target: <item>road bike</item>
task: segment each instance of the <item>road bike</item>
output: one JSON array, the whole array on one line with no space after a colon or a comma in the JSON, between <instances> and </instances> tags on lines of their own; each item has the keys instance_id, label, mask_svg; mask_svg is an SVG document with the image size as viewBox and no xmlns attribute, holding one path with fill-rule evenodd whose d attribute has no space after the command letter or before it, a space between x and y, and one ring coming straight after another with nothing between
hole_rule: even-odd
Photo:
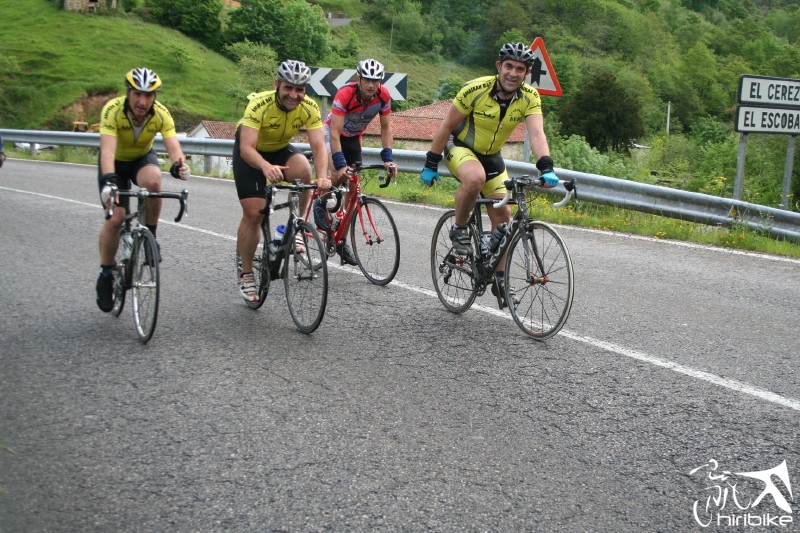
<instances>
[{"instance_id":1,"label":"road bike","mask_svg":"<svg viewBox=\"0 0 800 533\"><path fill-rule=\"evenodd\" d=\"M473 248L469 254L458 254L453 248L449 233L455 221L455 210L449 210L437 221L431 245L431 272L436 292L444 307L454 313L461 313L470 308L477 296L482 295L490 285L501 309L507 305L516 324L527 334L539 340L545 340L558 333L568 319L574 295L574 279L572 262L566 244L550 224L530 218L526 191L542 187L543 179L522 175L505 181L506 195L501 201L479 198L468 220L468 229ZM505 234L501 230L495 239L496 247L491 250L492 232L484 230L481 212L483 206L493 205L497 209L510 201L514 203L516 210ZM560 182L566 192L564 199L554 205L558 207L566 204L577 192L575 180ZM506 257L505 272L502 285L498 285L494 272L503 257Z\"/></svg>"},{"instance_id":2,"label":"road bike","mask_svg":"<svg viewBox=\"0 0 800 533\"><path fill-rule=\"evenodd\" d=\"M272 280L283 278L287 303L292 318L298 330L304 333L311 333L319 327L326 309L328 290L328 275L323 244L314 226L298 216L299 195L305 190L317 188L316 184L302 184L298 179L292 184L268 184L265 194L266 206L261 211L264 216L261 223L262 239L253 259L253 271L258 297L257 301L245 301L250 308L257 309L264 304ZM274 211L289 207L289 213L282 239L277 243L273 243L273 235L270 229L270 219ZM276 205L277 190L288 190L288 200ZM241 258L237 246L236 255L237 275L242 273ZM296 234L301 237L304 249L300 251L297 246Z\"/></svg>"},{"instance_id":3,"label":"road bike","mask_svg":"<svg viewBox=\"0 0 800 533\"><path fill-rule=\"evenodd\" d=\"M328 258L335 255L339 246L346 240L349 231L349 241L360 270L371 283L378 285L385 285L392 281L398 270L400 262L400 248L399 233L393 217L383 202L377 198L365 195L362 189L362 171L367 170L385 170L384 164L374 164L363 166L360 162L356 162L349 171L346 185L323 193L316 190L305 214L305 220L314 220L324 244ZM313 214L314 203L318 198L327 212L323 220ZM390 183L392 176L384 174L381 178L380 187L384 188ZM342 199L348 189L349 195L343 209L339 210L342 205ZM332 205L328 207L329 199Z\"/></svg>"},{"instance_id":4,"label":"road bike","mask_svg":"<svg viewBox=\"0 0 800 533\"><path fill-rule=\"evenodd\" d=\"M180 200L180 210L174 222L180 221L186 212L187 206L188 190L184 189L180 193L172 192L151 192L143 188L137 191L121 190L115 185L110 185L110 201L106 216L110 218L120 197L137 197L137 209L126 214L120 232L120 241L115 258L112 313L115 317L120 315L124 307L127 291L131 290L134 322L139 339L146 343L151 339L156 327L158 313L160 286L160 254L155 237L143 223L146 219L146 199L151 198L166 198Z\"/></svg>"}]
</instances>

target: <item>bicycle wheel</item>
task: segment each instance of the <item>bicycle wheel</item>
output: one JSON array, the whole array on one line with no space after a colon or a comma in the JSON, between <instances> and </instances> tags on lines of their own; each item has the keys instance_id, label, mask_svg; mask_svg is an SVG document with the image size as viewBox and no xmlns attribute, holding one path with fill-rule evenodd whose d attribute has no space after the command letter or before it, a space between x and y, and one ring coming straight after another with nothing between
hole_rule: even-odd
<instances>
[{"instance_id":1,"label":"bicycle wheel","mask_svg":"<svg viewBox=\"0 0 800 533\"><path fill-rule=\"evenodd\" d=\"M506 298L512 316L517 324L525 333L540 340L548 339L557 333L568 319L573 301L574 289L573 267L568 250L563 240L553 227L541 222L530 222L525 230L517 232L513 239L508 252L505 274Z\"/></svg>"},{"instance_id":2,"label":"bicycle wheel","mask_svg":"<svg viewBox=\"0 0 800 533\"><path fill-rule=\"evenodd\" d=\"M142 227L135 229L131 260L132 264L131 284L134 321L139 338L143 342L149 341L153 334L156 326L159 300L159 257L155 238L147 228Z\"/></svg>"},{"instance_id":3,"label":"bicycle wheel","mask_svg":"<svg viewBox=\"0 0 800 533\"><path fill-rule=\"evenodd\" d=\"M297 219L288 239L290 251L284 258L282 272L287 302L291 316L299 331L306 333L310 333L317 329L323 318L327 302L328 286L327 262L319 259L325 257L321 241L316 231L311 224L301 219ZM302 253L295 253L295 233L302 235L305 249Z\"/></svg>"},{"instance_id":4,"label":"bicycle wheel","mask_svg":"<svg viewBox=\"0 0 800 533\"><path fill-rule=\"evenodd\" d=\"M367 279L375 285L386 285L394 278L398 270L400 262L400 247L398 230L391 214L382 202L376 198L362 197L354 220L350 228L350 242L359 267Z\"/></svg>"},{"instance_id":5,"label":"bicycle wheel","mask_svg":"<svg viewBox=\"0 0 800 533\"><path fill-rule=\"evenodd\" d=\"M431 245L431 270L433 281L438 298L448 311L455 313L461 313L469 309L475 300L478 292L478 288L474 281L473 266L474 256L459 255L454 253L449 235L450 229L455 220L455 210L448 210L439 220L435 228ZM474 250L479 249L474 229L470 226Z\"/></svg>"},{"instance_id":6,"label":"bicycle wheel","mask_svg":"<svg viewBox=\"0 0 800 533\"><path fill-rule=\"evenodd\" d=\"M270 284L269 259L263 260L264 255L268 254L267 247L271 237L269 224L266 220L261 226L262 237L261 242L257 248L252 262L254 279L259 297L256 302L245 300L246 305L252 309L259 309L263 304L267 296ZM237 272L237 283L242 270L242 264L240 254L237 245L235 255L235 260Z\"/></svg>"},{"instance_id":7,"label":"bicycle wheel","mask_svg":"<svg viewBox=\"0 0 800 533\"><path fill-rule=\"evenodd\" d=\"M113 316L119 316L124 308L127 286L126 280L127 268L129 261L125 254L123 245L120 241L115 258L113 293L114 303L111 312Z\"/></svg>"}]
</instances>

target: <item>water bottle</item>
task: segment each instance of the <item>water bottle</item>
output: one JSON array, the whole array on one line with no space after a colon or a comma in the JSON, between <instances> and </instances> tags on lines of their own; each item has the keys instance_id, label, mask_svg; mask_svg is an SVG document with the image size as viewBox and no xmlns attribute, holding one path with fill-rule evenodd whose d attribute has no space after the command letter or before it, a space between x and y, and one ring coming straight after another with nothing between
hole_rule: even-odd
<instances>
[{"instance_id":1,"label":"water bottle","mask_svg":"<svg viewBox=\"0 0 800 533\"><path fill-rule=\"evenodd\" d=\"M491 250L491 246L490 244L492 236L491 232L483 232L481 236L481 245L480 247L482 256L485 256L489 254Z\"/></svg>"},{"instance_id":2,"label":"water bottle","mask_svg":"<svg viewBox=\"0 0 800 533\"><path fill-rule=\"evenodd\" d=\"M285 225L281 224L276 227L273 235L273 239L268 246L271 258L272 257L273 259L281 243L286 229Z\"/></svg>"},{"instance_id":3,"label":"water bottle","mask_svg":"<svg viewBox=\"0 0 800 533\"><path fill-rule=\"evenodd\" d=\"M124 232L122 235L123 257L126 259L130 258L131 254L133 239L131 232Z\"/></svg>"},{"instance_id":4,"label":"water bottle","mask_svg":"<svg viewBox=\"0 0 800 533\"><path fill-rule=\"evenodd\" d=\"M508 225L505 223L500 223L497 227L492 234L489 245L490 251L492 252L496 251L499 244L505 235L508 231Z\"/></svg>"},{"instance_id":5,"label":"water bottle","mask_svg":"<svg viewBox=\"0 0 800 533\"><path fill-rule=\"evenodd\" d=\"M331 232L336 231L337 228L341 221L343 220L344 216L344 212L338 210L332 218L331 225Z\"/></svg>"}]
</instances>

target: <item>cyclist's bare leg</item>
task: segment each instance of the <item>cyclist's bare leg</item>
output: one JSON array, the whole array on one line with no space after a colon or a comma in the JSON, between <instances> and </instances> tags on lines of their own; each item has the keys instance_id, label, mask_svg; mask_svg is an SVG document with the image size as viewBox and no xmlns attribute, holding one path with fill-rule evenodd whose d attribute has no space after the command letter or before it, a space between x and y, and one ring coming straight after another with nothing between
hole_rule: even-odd
<instances>
[{"instance_id":1,"label":"cyclist's bare leg","mask_svg":"<svg viewBox=\"0 0 800 533\"><path fill-rule=\"evenodd\" d=\"M162 172L160 168L154 165L146 165L138 171L136 182L138 186L152 192L161 192ZM162 198L147 198L147 220L143 222L149 226L153 226L157 225L161 210L162 202Z\"/></svg>"},{"instance_id":2,"label":"cyclist's bare leg","mask_svg":"<svg viewBox=\"0 0 800 533\"><path fill-rule=\"evenodd\" d=\"M122 207L115 207L113 216L104 222L99 235L99 243L100 265L113 265L115 262L115 257L119 242L119 234L125 215L125 209Z\"/></svg>"},{"instance_id":3,"label":"cyclist's bare leg","mask_svg":"<svg viewBox=\"0 0 800 533\"><path fill-rule=\"evenodd\" d=\"M303 184L310 184L312 181L312 171L311 166L307 158L303 154L299 153L291 156L286 163L287 168L284 172L285 181L292 183L299 178ZM312 190L306 190L300 195L299 208L299 213L305 213L312 194Z\"/></svg>"},{"instance_id":4,"label":"cyclist's bare leg","mask_svg":"<svg viewBox=\"0 0 800 533\"><path fill-rule=\"evenodd\" d=\"M260 227L263 216L259 211L264 208L265 203L264 198L247 198L239 200L243 211L243 216L237 232L237 247L242 264L242 272L252 272L253 268L252 261L260 240L261 231Z\"/></svg>"},{"instance_id":5,"label":"cyclist's bare leg","mask_svg":"<svg viewBox=\"0 0 800 533\"><path fill-rule=\"evenodd\" d=\"M459 166L457 173L460 184L455 194L455 223L460 226L465 226L480 194L482 188L486 180L486 174L482 165L476 160L468 160Z\"/></svg>"}]
</instances>

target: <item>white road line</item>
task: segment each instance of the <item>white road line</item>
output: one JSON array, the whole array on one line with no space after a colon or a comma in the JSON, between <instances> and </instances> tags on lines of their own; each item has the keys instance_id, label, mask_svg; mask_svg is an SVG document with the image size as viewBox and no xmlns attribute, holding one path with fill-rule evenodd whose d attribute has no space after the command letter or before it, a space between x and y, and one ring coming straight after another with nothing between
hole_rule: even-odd
<instances>
[{"instance_id":1,"label":"white road line","mask_svg":"<svg viewBox=\"0 0 800 533\"><path fill-rule=\"evenodd\" d=\"M618 345L562 329L558 335L613 353L666 369L700 380L798 411L800 411L800 400L788 397L736 380L723 377ZM222 234L170 220L159 219L163 223L231 241L237 240L235 236ZM50 195L0 186L0 190L5 190L48 198L98 208L100 205ZM433 298L438 298L435 291L411 285L394 279L392 285ZM511 321L513 320L509 313L481 305L473 305L472 309ZM331 263L329 267L360 276L361 272L352 268L347 268ZM776 259L775 257L745 252L739 252L743 255L750 255L767 259ZM798 262L789 258L777 258ZM668 242L655 239L651 239L657 242ZM693 245L705 249L700 245Z\"/></svg>"}]
</instances>

